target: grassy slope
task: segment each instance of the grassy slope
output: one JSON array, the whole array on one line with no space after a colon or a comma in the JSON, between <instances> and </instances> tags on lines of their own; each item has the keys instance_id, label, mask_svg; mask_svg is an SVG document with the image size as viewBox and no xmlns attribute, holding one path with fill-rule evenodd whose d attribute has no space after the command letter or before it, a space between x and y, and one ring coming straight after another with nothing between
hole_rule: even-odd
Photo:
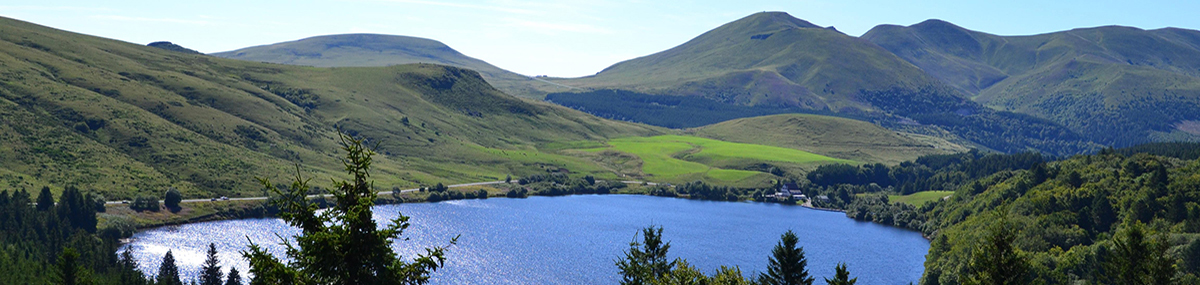
<instances>
[{"instance_id":1,"label":"grassy slope","mask_svg":"<svg viewBox=\"0 0 1200 285\"><path fill-rule=\"evenodd\" d=\"M253 177L281 178L289 175L297 164L321 186L328 177L343 175L337 156L335 126L380 142L380 157L374 162L376 187L408 186L420 183L475 181L541 172L549 165L603 176L612 174L583 159L541 153L535 147L556 142L593 140L660 133L656 129L599 119L574 110L510 97L490 87L473 71L437 65L410 65L374 68L316 68L247 62L181 53L56 30L10 19L0 19L0 118L0 180L7 188L35 189L47 185L57 191L68 184L97 190L114 200L140 194L158 195L166 186L179 188L189 197L219 195L233 196L260 193ZM522 153L522 159L514 159L511 153Z\"/></svg>"},{"instance_id":2,"label":"grassy slope","mask_svg":"<svg viewBox=\"0 0 1200 285\"><path fill-rule=\"evenodd\" d=\"M888 201L893 202L906 203L917 207L921 207L930 202L939 200L951 195L954 194L954 191L924 191L906 195L888 195Z\"/></svg>"},{"instance_id":3,"label":"grassy slope","mask_svg":"<svg viewBox=\"0 0 1200 285\"><path fill-rule=\"evenodd\" d=\"M1147 31L1134 28L1112 26L1072 30L1031 36L998 36L964 29L942 21L932 20L907 27L885 25L874 28L862 37L887 49L991 107L1025 113L1053 120L1105 143L1123 145L1145 142L1147 138L1159 140L1200 140L1200 132L1187 132L1186 123L1200 119L1200 54L1200 32L1180 29L1163 29Z\"/></svg>"},{"instance_id":4,"label":"grassy slope","mask_svg":"<svg viewBox=\"0 0 1200 285\"><path fill-rule=\"evenodd\" d=\"M637 90L651 93L702 96L733 104L756 105L781 105L840 111L844 108L855 109L871 109L855 99L861 89L885 89L893 87L916 88L933 84L936 80L922 73L919 69L871 43L833 30L819 27L781 12L764 12L754 14L709 31L681 45L665 51L615 64L594 76L556 81L567 85L591 88L613 88ZM757 35L766 39L753 39Z\"/></svg>"},{"instance_id":5,"label":"grassy slope","mask_svg":"<svg viewBox=\"0 0 1200 285\"><path fill-rule=\"evenodd\" d=\"M486 62L466 56L438 41L421 38L402 36L367 34L345 34L312 37L294 41L245 48L232 51L211 54L220 57L250 61L321 67L375 67L415 63L432 63L466 68L478 71L490 84L507 93L518 96L530 98L542 98L548 92L568 91L565 88L535 80L529 77L501 69Z\"/></svg>"},{"instance_id":6,"label":"grassy slope","mask_svg":"<svg viewBox=\"0 0 1200 285\"><path fill-rule=\"evenodd\" d=\"M585 150L593 152L617 151L637 156L641 162L640 173L648 175L657 181L686 182L701 180L744 186L763 186L774 177L752 168L764 163L790 169L797 169L832 162L850 162L794 149L763 145L730 142L691 136L665 135L651 137L632 137L609 140L608 144L611 148L591 148Z\"/></svg>"},{"instance_id":7,"label":"grassy slope","mask_svg":"<svg viewBox=\"0 0 1200 285\"><path fill-rule=\"evenodd\" d=\"M870 123L842 118L814 115L787 114L738 119L689 130L694 135L720 140L735 142L766 145L796 149L832 157L871 163L883 163L892 164L915 159L922 155L966 151L964 147L936 138L887 130Z\"/></svg>"}]
</instances>

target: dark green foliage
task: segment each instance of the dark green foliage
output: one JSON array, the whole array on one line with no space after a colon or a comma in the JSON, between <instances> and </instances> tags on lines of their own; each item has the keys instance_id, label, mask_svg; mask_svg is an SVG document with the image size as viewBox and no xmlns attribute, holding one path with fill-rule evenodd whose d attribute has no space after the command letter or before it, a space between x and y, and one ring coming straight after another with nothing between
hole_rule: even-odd
<instances>
[{"instance_id":1,"label":"dark green foliage","mask_svg":"<svg viewBox=\"0 0 1200 285\"><path fill-rule=\"evenodd\" d=\"M835 275L833 279L826 278L824 279L827 285L853 285L857 282L857 278L850 278L850 274L845 263L839 263L835 268Z\"/></svg>"},{"instance_id":2,"label":"dark green foliage","mask_svg":"<svg viewBox=\"0 0 1200 285\"><path fill-rule=\"evenodd\" d=\"M597 181L593 178L590 183L586 176L582 178L574 178L562 173L551 173L549 174L536 174L523 177L519 180L518 184L523 186L521 189L529 188L527 195L552 196L556 196L576 194L608 194L628 186L623 183L611 181Z\"/></svg>"},{"instance_id":3,"label":"dark green foliage","mask_svg":"<svg viewBox=\"0 0 1200 285\"><path fill-rule=\"evenodd\" d=\"M1127 156L1139 153L1145 153L1149 154L1169 157L1173 157L1185 160L1194 160L1200 158L1200 143L1194 142L1163 142L1161 143L1149 143L1113 150L1117 153Z\"/></svg>"},{"instance_id":4,"label":"dark green foliage","mask_svg":"<svg viewBox=\"0 0 1200 285\"><path fill-rule=\"evenodd\" d=\"M996 150L1008 153L1014 153L1035 149L1041 152L1057 155L1067 155L1091 152L1098 149L1098 145L1057 123L1027 115L993 110L979 104L934 88L926 88L919 90L900 88L893 88L889 90L873 91L864 91L862 98L873 105L892 114L909 118L923 124L939 126L963 138Z\"/></svg>"},{"instance_id":5,"label":"dark green foliage","mask_svg":"<svg viewBox=\"0 0 1200 285\"><path fill-rule=\"evenodd\" d=\"M201 269L201 274L199 282L200 285L221 285L222 283L223 275L217 259L217 251L214 244L210 243L206 259Z\"/></svg>"},{"instance_id":6,"label":"dark green foliage","mask_svg":"<svg viewBox=\"0 0 1200 285\"><path fill-rule=\"evenodd\" d=\"M83 266L79 265L79 254L74 248L65 248L57 260L56 269L58 284L68 285L85 284L92 284L91 275Z\"/></svg>"},{"instance_id":7,"label":"dark green foliage","mask_svg":"<svg viewBox=\"0 0 1200 285\"><path fill-rule=\"evenodd\" d=\"M622 275L622 280L620 284L630 285L653 284L657 285L690 284L737 285L747 285L752 284L742 276L741 270L737 267L721 266L714 275L708 276L692 266L684 258L677 258L672 261L668 261L666 256L671 244L662 240L662 228L648 227L641 230L642 236L642 242L631 242L629 250L624 252L625 256L615 262Z\"/></svg>"},{"instance_id":8,"label":"dark green foliage","mask_svg":"<svg viewBox=\"0 0 1200 285\"><path fill-rule=\"evenodd\" d=\"M616 264L622 275L621 285L649 284L665 277L670 273L672 268L676 266L677 262L668 260L666 255L671 243L662 241L662 228L648 227L642 230L642 242L631 242L630 247L625 253L625 257L617 261Z\"/></svg>"},{"instance_id":9,"label":"dark green foliage","mask_svg":"<svg viewBox=\"0 0 1200 285\"><path fill-rule=\"evenodd\" d=\"M1117 236L1112 239L1111 255L1105 258L1103 265L1103 272L1098 279L1111 284L1173 284L1176 271L1175 266L1175 259L1167 255L1168 246L1165 236L1155 234L1139 222L1134 222L1118 232Z\"/></svg>"},{"instance_id":10,"label":"dark green foliage","mask_svg":"<svg viewBox=\"0 0 1200 285\"><path fill-rule=\"evenodd\" d=\"M772 251L772 255L769 260L768 269L766 273L760 273L758 283L766 285L796 285L800 284L809 285L813 284L815 278L810 276L806 267L807 263L803 247L797 246L798 239L794 232L790 230L781 236L781 240Z\"/></svg>"},{"instance_id":11,"label":"dark green foliage","mask_svg":"<svg viewBox=\"0 0 1200 285\"><path fill-rule=\"evenodd\" d=\"M130 204L130 208L137 211L152 211L156 212L160 210L160 205L158 199L154 197L142 195L138 195Z\"/></svg>"},{"instance_id":12,"label":"dark green foliage","mask_svg":"<svg viewBox=\"0 0 1200 285\"><path fill-rule=\"evenodd\" d=\"M738 201L742 195L746 195L748 190L731 187L710 185L698 181L676 186L674 190L678 195L686 195L690 199L717 201Z\"/></svg>"},{"instance_id":13,"label":"dark green foliage","mask_svg":"<svg viewBox=\"0 0 1200 285\"><path fill-rule=\"evenodd\" d=\"M961 276L963 284L993 285L1015 285L1028 284L1028 278L1029 266L1026 258L1014 245L1020 229L1014 227L1010 220L1008 207L1002 207L994 211L992 223L983 239L974 248L971 259L967 265L968 275Z\"/></svg>"},{"instance_id":14,"label":"dark green foliage","mask_svg":"<svg viewBox=\"0 0 1200 285\"><path fill-rule=\"evenodd\" d=\"M177 189L173 188L169 188L165 193L163 201L163 204L167 207L171 209L179 209L179 204L182 200L182 195Z\"/></svg>"},{"instance_id":15,"label":"dark green foliage","mask_svg":"<svg viewBox=\"0 0 1200 285\"><path fill-rule=\"evenodd\" d=\"M183 284L180 278L178 268L172 253L169 249L164 256L156 277L156 285L181 285Z\"/></svg>"},{"instance_id":16,"label":"dark green foliage","mask_svg":"<svg viewBox=\"0 0 1200 285\"><path fill-rule=\"evenodd\" d=\"M54 207L54 199L52 194L50 191L49 187L43 187L39 193L36 207L38 211L48 211Z\"/></svg>"},{"instance_id":17,"label":"dark green foliage","mask_svg":"<svg viewBox=\"0 0 1200 285\"><path fill-rule=\"evenodd\" d=\"M242 285L241 277L239 272L238 272L237 268L233 268L231 267L229 274L224 285Z\"/></svg>"},{"instance_id":18,"label":"dark green foliage","mask_svg":"<svg viewBox=\"0 0 1200 285\"><path fill-rule=\"evenodd\" d=\"M309 188L307 179L301 178L299 168L290 188L286 187L286 192L276 187L267 179L259 179L263 186L281 197L275 203L281 210L279 216L290 224L301 229L302 233L294 237L295 243L285 242L289 249L286 253L290 260L285 263L254 243L242 254L250 260L251 272L255 277L251 284L423 284L428 282L431 273L444 265L446 247L426 248L427 253L419 256L411 263L396 255L390 246L409 226L408 217L401 215L381 229L371 217L376 194L368 178L374 150L362 144L364 140L341 134L341 145L347 156L342 161L348 174L354 178L350 181L336 181L330 193L337 205L319 212L316 204L306 202L305 194Z\"/></svg>"},{"instance_id":19,"label":"dark green foliage","mask_svg":"<svg viewBox=\"0 0 1200 285\"><path fill-rule=\"evenodd\" d=\"M514 189L507 192L506 192L505 196L508 198L524 198L528 196L528 192L524 188L520 188L518 189Z\"/></svg>"},{"instance_id":20,"label":"dark green foliage","mask_svg":"<svg viewBox=\"0 0 1200 285\"><path fill-rule=\"evenodd\" d=\"M1027 152L1012 154L985 154L975 150L963 153L939 155L928 155L920 157L914 162L905 162L898 165L889 167L882 164L869 164L856 167L845 164L829 164L820 166L805 177L816 186L830 186L844 184L863 186L874 184L884 188L893 187L901 194L909 194L920 191L958 188L967 182L1006 170L1031 169L1047 161L1040 153ZM1041 169L1043 177L1045 170Z\"/></svg>"},{"instance_id":21,"label":"dark green foliage","mask_svg":"<svg viewBox=\"0 0 1200 285\"><path fill-rule=\"evenodd\" d=\"M504 183L508 184L511 183L512 179L511 175L506 175L504 182Z\"/></svg>"},{"instance_id":22,"label":"dark green foliage","mask_svg":"<svg viewBox=\"0 0 1200 285\"><path fill-rule=\"evenodd\" d=\"M552 93L546 96L546 100L601 117L616 120L629 121L670 128L689 128L703 126L733 119L788 113L800 113L839 116L844 115L821 110L813 110L794 107L751 106L732 105L701 97L684 96L651 95L631 91L610 89L578 93Z\"/></svg>"},{"instance_id":23,"label":"dark green foliage","mask_svg":"<svg viewBox=\"0 0 1200 285\"><path fill-rule=\"evenodd\" d=\"M1183 262L1179 269L1186 273L1200 275L1200 238L1192 240L1184 249L1182 259Z\"/></svg>"}]
</instances>

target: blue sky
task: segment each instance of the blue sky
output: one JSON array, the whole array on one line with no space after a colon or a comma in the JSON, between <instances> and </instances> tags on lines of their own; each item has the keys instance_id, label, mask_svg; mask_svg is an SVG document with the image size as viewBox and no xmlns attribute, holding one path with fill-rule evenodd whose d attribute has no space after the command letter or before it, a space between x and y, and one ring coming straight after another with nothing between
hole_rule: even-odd
<instances>
[{"instance_id":1,"label":"blue sky","mask_svg":"<svg viewBox=\"0 0 1200 285\"><path fill-rule=\"evenodd\" d=\"M1106 25L1122 25L1150 29L1170 27L1200 29L1200 1L1170 0L1152 1L1071 0L949 1L887 1L883 0L703 1L597 0L582 1L570 0L548 1L495 0L452 1L410 0L273 1L73 1L40 0L0 4L0 15L66 30L143 44L164 39L206 53L292 40L318 35L349 33L378 33L423 37L438 40L470 56L522 74L573 77L593 74L617 62L671 48L722 24L759 11L783 11L821 26L831 26L856 37L878 24L910 25L931 18L946 20L969 29L1004 35L1021 35Z\"/></svg>"}]
</instances>

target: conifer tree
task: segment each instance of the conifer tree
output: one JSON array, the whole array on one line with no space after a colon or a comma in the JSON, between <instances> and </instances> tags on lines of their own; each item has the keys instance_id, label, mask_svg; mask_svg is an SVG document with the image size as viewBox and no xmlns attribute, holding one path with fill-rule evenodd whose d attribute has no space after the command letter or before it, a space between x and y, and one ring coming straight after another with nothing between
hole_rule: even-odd
<instances>
[{"instance_id":1,"label":"conifer tree","mask_svg":"<svg viewBox=\"0 0 1200 285\"><path fill-rule=\"evenodd\" d=\"M330 208L319 212L317 205L306 200L309 179L301 177L298 165L296 177L286 191L280 190L267 179L259 179L264 188L281 196L275 203L280 209L279 217L301 230L301 234L294 237L295 243L284 241L290 261L285 263L252 242L243 254L250 262L250 271L255 277L250 284L423 284L428 282L431 273L444 266L446 246L428 248L411 263L396 255L391 246L409 226L409 217L401 215L381 229L372 218L372 208L376 195L368 173L375 150L364 145L364 141L339 132L341 147L348 154L342 161L346 171L353 177L351 181L336 181L329 191L337 204ZM451 245L457 241L456 237L450 240Z\"/></svg>"},{"instance_id":2,"label":"conifer tree","mask_svg":"<svg viewBox=\"0 0 1200 285\"><path fill-rule=\"evenodd\" d=\"M236 267L231 267L231 268L224 284L227 285L242 285L242 282L241 277L239 272Z\"/></svg>"},{"instance_id":3,"label":"conifer tree","mask_svg":"<svg viewBox=\"0 0 1200 285\"><path fill-rule=\"evenodd\" d=\"M849 278L849 272L845 263L839 263L835 268L835 276L833 279L825 278L825 282L829 285L853 285L857 282L857 278Z\"/></svg>"},{"instance_id":4,"label":"conifer tree","mask_svg":"<svg viewBox=\"0 0 1200 285\"><path fill-rule=\"evenodd\" d=\"M157 277L157 285L181 285L183 284L180 278L178 268L172 253L169 249L164 257L160 266Z\"/></svg>"},{"instance_id":5,"label":"conifer tree","mask_svg":"<svg viewBox=\"0 0 1200 285\"><path fill-rule=\"evenodd\" d=\"M616 263L623 277L621 284L625 285L638 284L647 284L666 277L677 262L668 262L666 255L670 247L670 242L662 242L662 228L648 227L642 230L643 237L641 243L631 241L629 250L625 252L625 257Z\"/></svg>"},{"instance_id":6,"label":"conifer tree","mask_svg":"<svg viewBox=\"0 0 1200 285\"><path fill-rule=\"evenodd\" d=\"M807 262L803 248L797 246L798 238L793 231L790 230L781 236L781 240L772 251L772 255L769 260L768 271L760 274L758 282L765 285L791 285L795 284L812 285L816 278L810 276L806 268Z\"/></svg>"},{"instance_id":7,"label":"conifer tree","mask_svg":"<svg viewBox=\"0 0 1200 285\"><path fill-rule=\"evenodd\" d=\"M222 285L222 275L221 269L218 263L217 255L217 251L214 243L210 243L209 248L207 253L207 257L201 270L200 283L202 285Z\"/></svg>"},{"instance_id":8,"label":"conifer tree","mask_svg":"<svg viewBox=\"0 0 1200 285\"><path fill-rule=\"evenodd\" d=\"M53 196L48 186L44 186L41 191L37 199L36 208L39 211L48 211L54 207L55 203Z\"/></svg>"},{"instance_id":9,"label":"conifer tree","mask_svg":"<svg viewBox=\"0 0 1200 285\"><path fill-rule=\"evenodd\" d=\"M1022 253L1016 248L1014 243L1019 232L1011 223L1009 215L1008 205L1000 207L992 214L994 222L988 229L982 243L974 249L971 259L967 265L969 274L962 276L962 284L1000 285L1005 284L1026 284L1028 280L1028 266Z\"/></svg>"}]
</instances>

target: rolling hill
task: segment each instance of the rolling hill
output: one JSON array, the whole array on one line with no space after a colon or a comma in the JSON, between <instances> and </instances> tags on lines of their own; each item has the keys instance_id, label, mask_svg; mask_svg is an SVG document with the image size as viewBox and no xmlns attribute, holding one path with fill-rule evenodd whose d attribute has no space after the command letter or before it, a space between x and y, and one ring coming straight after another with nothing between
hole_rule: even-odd
<instances>
[{"instance_id":1,"label":"rolling hill","mask_svg":"<svg viewBox=\"0 0 1200 285\"><path fill-rule=\"evenodd\" d=\"M782 113L809 113L858 119L896 130L934 135L957 141L968 141L983 147L1004 152L1016 152L1034 150L1055 154L1074 154L1098 149L1097 145L1054 122L1026 115L990 109L966 98L965 94L870 41L846 35L830 28L823 28L781 12L762 12L722 25L679 46L657 53L615 64L593 76L565 79L549 79L553 82L586 89L581 91L548 94L547 100L604 117L676 128L696 127L730 119Z\"/></svg>"},{"instance_id":2,"label":"rolling hill","mask_svg":"<svg viewBox=\"0 0 1200 285\"><path fill-rule=\"evenodd\" d=\"M891 131L866 122L842 118L802 114L782 114L776 115L737 119L688 130L689 134L725 141L766 145L796 149L822 155L868 163L896 164L930 154L942 154L967 151L965 147L935 137Z\"/></svg>"},{"instance_id":3,"label":"rolling hill","mask_svg":"<svg viewBox=\"0 0 1200 285\"><path fill-rule=\"evenodd\" d=\"M213 56L250 61L320 67L375 67L415 63L430 63L460 67L475 70L487 81L498 89L512 95L529 98L541 99L547 91L558 92L570 90L561 86L545 83L526 76L501 69L486 62L465 55L438 41L415 37L372 34L342 34L311 37L294 41L245 48L232 51L214 53Z\"/></svg>"},{"instance_id":4,"label":"rolling hill","mask_svg":"<svg viewBox=\"0 0 1200 285\"><path fill-rule=\"evenodd\" d=\"M1170 28L1150 30L1116 26L1085 28L1028 36L1000 36L969 30L940 20L930 20L911 26L881 25L870 30L862 38L879 45L991 108L1028 114L1056 122L1102 144L1124 146L1153 141L1200 140L1200 65L1200 31Z\"/></svg>"},{"instance_id":5,"label":"rolling hill","mask_svg":"<svg viewBox=\"0 0 1200 285\"><path fill-rule=\"evenodd\" d=\"M36 189L48 185L58 192L67 184L98 191L111 200L127 199L140 194L157 196L170 186L181 190L187 197L258 195L262 193L254 177L286 178L298 168L317 182L344 175L340 162L336 129L371 139L380 154L372 165L376 186L383 189L441 182L478 181L564 169L603 176L613 174L584 159L538 151L540 146L563 141L598 141L610 138L661 134L657 128L602 119L556 105L517 98L494 89L475 71L442 65L414 64L380 67L320 68L241 61L173 51L68 32L0 17L0 122L0 189Z\"/></svg>"}]
</instances>

